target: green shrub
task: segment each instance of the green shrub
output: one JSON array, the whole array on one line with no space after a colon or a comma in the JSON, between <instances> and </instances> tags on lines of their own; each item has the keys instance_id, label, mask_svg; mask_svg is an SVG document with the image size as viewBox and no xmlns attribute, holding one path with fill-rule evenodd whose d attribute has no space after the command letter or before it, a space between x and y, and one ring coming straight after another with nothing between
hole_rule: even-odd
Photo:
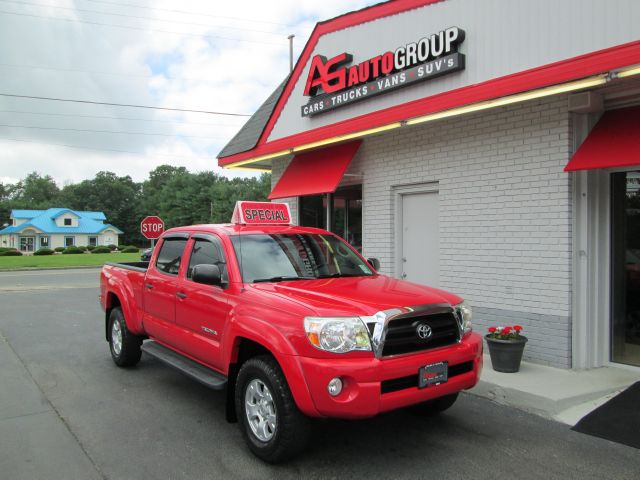
<instances>
[{"instance_id":1,"label":"green shrub","mask_svg":"<svg viewBox=\"0 0 640 480\"><path fill-rule=\"evenodd\" d=\"M46 255L53 255L54 253L54 251L48 248L42 248L33 253L37 256Z\"/></svg>"},{"instance_id":2,"label":"green shrub","mask_svg":"<svg viewBox=\"0 0 640 480\"><path fill-rule=\"evenodd\" d=\"M98 254L111 253L111 249L109 247L105 246L97 246L90 252L93 254Z\"/></svg>"},{"instance_id":3,"label":"green shrub","mask_svg":"<svg viewBox=\"0 0 640 480\"><path fill-rule=\"evenodd\" d=\"M130 246L129 246L127 247L126 247L121 250L119 250L123 253L137 253L139 252L138 248Z\"/></svg>"},{"instance_id":4,"label":"green shrub","mask_svg":"<svg viewBox=\"0 0 640 480\"><path fill-rule=\"evenodd\" d=\"M109 247L108 248L112 251L117 249L117 246L115 244L111 244L107 246Z\"/></svg>"},{"instance_id":5,"label":"green shrub","mask_svg":"<svg viewBox=\"0 0 640 480\"><path fill-rule=\"evenodd\" d=\"M16 249L12 247L0 247L0 253L3 253L9 251L15 251Z\"/></svg>"},{"instance_id":6,"label":"green shrub","mask_svg":"<svg viewBox=\"0 0 640 480\"><path fill-rule=\"evenodd\" d=\"M87 250L87 247L85 246L78 246L77 248L84 252L88 251Z\"/></svg>"},{"instance_id":7,"label":"green shrub","mask_svg":"<svg viewBox=\"0 0 640 480\"><path fill-rule=\"evenodd\" d=\"M77 247L73 246L69 246L62 251L62 254L83 254L84 252L80 249Z\"/></svg>"},{"instance_id":8,"label":"green shrub","mask_svg":"<svg viewBox=\"0 0 640 480\"><path fill-rule=\"evenodd\" d=\"M57 247L53 250L55 250L55 252L63 252L65 249L65 247Z\"/></svg>"},{"instance_id":9,"label":"green shrub","mask_svg":"<svg viewBox=\"0 0 640 480\"><path fill-rule=\"evenodd\" d=\"M7 251L0 253L0 256L22 256L22 252L15 250L7 250Z\"/></svg>"},{"instance_id":10,"label":"green shrub","mask_svg":"<svg viewBox=\"0 0 640 480\"><path fill-rule=\"evenodd\" d=\"M89 251L90 251L94 250L97 246L95 245L90 245L85 248Z\"/></svg>"}]
</instances>

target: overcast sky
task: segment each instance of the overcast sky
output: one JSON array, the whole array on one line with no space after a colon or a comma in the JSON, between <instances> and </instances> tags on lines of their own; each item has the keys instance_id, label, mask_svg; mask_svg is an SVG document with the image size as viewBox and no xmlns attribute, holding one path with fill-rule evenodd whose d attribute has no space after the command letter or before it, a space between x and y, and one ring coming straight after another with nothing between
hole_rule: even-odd
<instances>
[{"instance_id":1,"label":"overcast sky","mask_svg":"<svg viewBox=\"0 0 640 480\"><path fill-rule=\"evenodd\" d=\"M0 93L250 114L259 106L289 72L288 34L295 33L294 56L299 55L315 23L378 2L359 0L276 0L272 1L152 0L0 0ZM16 98L0 96L0 182L14 182L32 171L50 175L61 185L91 177L100 170L108 170L141 181L156 166L167 163L187 167L190 171L218 170L215 156L248 118ZM230 177L238 172L224 171Z\"/></svg>"}]
</instances>

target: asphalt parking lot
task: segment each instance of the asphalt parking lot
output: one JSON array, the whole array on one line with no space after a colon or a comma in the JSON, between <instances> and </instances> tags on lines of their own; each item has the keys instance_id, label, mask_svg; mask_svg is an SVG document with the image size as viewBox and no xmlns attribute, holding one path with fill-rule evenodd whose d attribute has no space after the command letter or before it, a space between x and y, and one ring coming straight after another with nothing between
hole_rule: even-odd
<instances>
[{"instance_id":1,"label":"asphalt parking lot","mask_svg":"<svg viewBox=\"0 0 640 480\"><path fill-rule=\"evenodd\" d=\"M225 422L223 395L209 390L146 356L135 369L121 370L112 363L104 336L103 315L97 302L98 269L0 273L0 478L14 479L210 479L369 478L436 478L467 479L524 478L637 479L640 468L639 450L570 431L569 427L465 394L451 410L437 418L422 418L403 410L365 421L317 421L311 446L305 455L285 465L269 466L254 458L245 447L237 426Z\"/></svg>"}]
</instances>

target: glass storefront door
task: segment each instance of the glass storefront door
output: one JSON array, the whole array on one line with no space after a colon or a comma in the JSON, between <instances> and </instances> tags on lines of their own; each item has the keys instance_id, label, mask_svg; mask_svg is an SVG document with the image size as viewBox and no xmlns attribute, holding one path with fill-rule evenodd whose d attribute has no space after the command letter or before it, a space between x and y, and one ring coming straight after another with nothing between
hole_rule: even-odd
<instances>
[{"instance_id":1,"label":"glass storefront door","mask_svg":"<svg viewBox=\"0 0 640 480\"><path fill-rule=\"evenodd\" d=\"M321 228L330 230L346 240L359 251L362 251L362 185L355 185L338 189L335 193L328 195L317 195L300 197L299 205L300 213L299 217L301 226ZM330 211L330 227L327 229L327 207Z\"/></svg>"},{"instance_id":2,"label":"glass storefront door","mask_svg":"<svg viewBox=\"0 0 640 480\"><path fill-rule=\"evenodd\" d=\"M29 236L22 236L24 237L20 237L20 250L24 252L33 252L34 250L35 241L35 237Z\"/></svg>"},{"instance_id":3,"label":"glass storefront door","mask_svg":"<svg viewBox=\"0 0 640 480\"><path fill-rule=\"evenodd\" d=\"M640 366L640 171L613 173L612 176L612 278L611 361L619 363Z\"/></svg>"}]
</instances>

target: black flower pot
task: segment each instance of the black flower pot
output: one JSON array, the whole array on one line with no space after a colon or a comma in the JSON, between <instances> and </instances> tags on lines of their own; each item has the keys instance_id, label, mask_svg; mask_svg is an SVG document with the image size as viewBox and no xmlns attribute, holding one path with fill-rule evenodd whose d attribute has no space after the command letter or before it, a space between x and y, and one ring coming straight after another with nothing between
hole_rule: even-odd
<instances>
[{"instance_id":1,"label":"black flower pot","mask_svg":"<svg viewBox=\"0 0 640 480\"><path fill-rule=\"evenodd\" d=\"M493 369L496 371L506 373L514 373L519 371L522 357L525 345L528 340L525 336L520 335L518 339L506 340L491 338L490 335L485 335L488 346Z\"/></svg>"}]
</instances>

